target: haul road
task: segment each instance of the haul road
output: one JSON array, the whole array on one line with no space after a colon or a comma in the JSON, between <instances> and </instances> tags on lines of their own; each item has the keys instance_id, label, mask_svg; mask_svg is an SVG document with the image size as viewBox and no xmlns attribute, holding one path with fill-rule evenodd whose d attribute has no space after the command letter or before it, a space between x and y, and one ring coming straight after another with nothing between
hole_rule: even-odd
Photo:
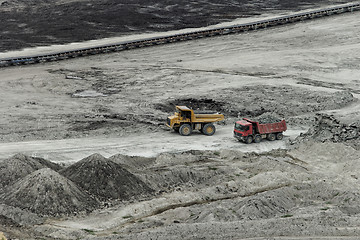
<instances>
[{"instance_id":1,"label":"haul road","mask_svg":"<svg viewBox=\"0 0 360 240\"><path fill-rule=\"evenodd\" d=\"M67 51L57 52L53 52L45 54L0 58L0 67L14 66L18 65L39 63L51 61L55 61L84 56L105 53L114 52L131 49L170 43L181 41L186 41L201 38L244 32L263 28L306 20L338 14L360 10L360 2L356 2L354 3L349 3L316 10L312 10L263 20L247 23L218 28L210 28L206 30L196 31L170 35L126 41L105 45L101 45L94 47L74 49Z\"/></svg>"}]
</instances>

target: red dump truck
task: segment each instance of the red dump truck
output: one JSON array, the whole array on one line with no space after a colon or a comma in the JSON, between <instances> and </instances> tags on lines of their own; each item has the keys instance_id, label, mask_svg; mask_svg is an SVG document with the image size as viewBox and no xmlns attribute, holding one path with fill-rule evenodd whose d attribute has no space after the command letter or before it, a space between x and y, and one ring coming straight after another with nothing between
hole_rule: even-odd
<instances>
[{"instance_id":1,"label":"red dump truck","mask_svg":"<svg viewBox=\"0 0 360 240\"><path fill-rule=\"evenodd\" d=\"M276 122L270 123L266 123L262 124L256 121L254 121L244 118L242 120L235 122L234 131L234 137L241 141L245 142L245 143L249 144L253 142L258 143L263 139L266 138L271 141L283 139L283 132L287 130L286 122L283 120Z\"/></svg>"}]
</instances>

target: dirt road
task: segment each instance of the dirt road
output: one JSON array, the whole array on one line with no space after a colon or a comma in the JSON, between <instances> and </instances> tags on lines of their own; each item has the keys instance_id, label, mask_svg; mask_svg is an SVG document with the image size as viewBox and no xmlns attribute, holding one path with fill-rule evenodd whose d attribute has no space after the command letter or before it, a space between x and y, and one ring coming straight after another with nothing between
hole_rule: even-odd
<instances>
[{"instance_id":1,"label":"dirt road","mask_svg":"<svg viewBox=\"0 0 360 240\"><path fill-rule=\"evenodd\" d=\"M199 133L194 132L194 134L188 137L183 137L176 133L171 131L164 131L147 134L148 133L116 138L85 138L75 139L53 140L2 143L0 146L0 158L7 158L18 153L36 157L41 157L57 163L70 164L86 157L94 153L98 153L106 157L109 157L119 153L132 156L154 157L161 153L168 152L180 152L190 150L207 150L236 149L245 152L262 152L269 151L273 149L286 148L286 143L288 138L294 138L302 132L307 131L304 129L290 129L286 132L284 141L280 141L270 142L265 140L260 144L255 144L247 145L238 141L232 136L233 126L217 126L217 131L215 135L211 136L205 136Z\"/></svg>"}]
</instances>

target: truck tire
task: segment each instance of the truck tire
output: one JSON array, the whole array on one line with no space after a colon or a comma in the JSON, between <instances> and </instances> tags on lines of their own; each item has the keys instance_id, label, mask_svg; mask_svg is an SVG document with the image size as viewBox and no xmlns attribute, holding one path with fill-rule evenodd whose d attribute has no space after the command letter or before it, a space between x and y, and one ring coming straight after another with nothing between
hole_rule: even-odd
<instances>
[{"instance_id":1,"label":"truck tire","mask_svg":"<svg viewBox=\"0 0 360 240\"><path fill-rule=\"evenodd\" d=\"M209 123L207 124L205 124L202 129L202 133L205 135L210 136L214 134L216 130L215 126L213 124Z\"/></svg>"},{"instance_id":2,"label":"truck tire","mask_svg":"<svg viewBox=\"0 0 360 240\"><path fill-rule=\"evenodd\" d=\"M267 138L269 141L274 141L276 138L275 134L272 134L272 133L268 135Z\"/></svg>"},{"instance_id":3,"label":"truck tire","mask_svg":"<svg viewBox=\"0 0 360 240\"><path fill-rule=\"evenodd\" d=\"M278 140L282 140L283 138L283 134L281 133L277 133L276 136L277 141Z\"/></svg>"},{"instance_id":4,"label":"truck tire","mask_svg":"<svg viewBox=\"0 0 360 240\"><path fill-rule=\"evenodd\" d=\"M245 140L246 145L247 144L251 144L253 140L253 137L252 136L248 136Z\"/></svg>"},{"instance_id":5,"label":"truck tire","mask_svg":"<svg viewBox=\"0 0 360 240\"><path fill-rule=\"evenodd\" d=\"M184 124L180 126L179 131L180 135L184 136L188 136L191 135L192 131L192 128L190 124Z\"/></svg>"},{"instance_id":6,"label":"truck tire","mask_svg":"<svg viewBox=\"0 0 360 240\"><path fill-rule=\"evenodd\" d=\"M255 143L260 143L261 141L261 136L259 135L255 135L254 140Z\"/></svg>"}]
</instances>

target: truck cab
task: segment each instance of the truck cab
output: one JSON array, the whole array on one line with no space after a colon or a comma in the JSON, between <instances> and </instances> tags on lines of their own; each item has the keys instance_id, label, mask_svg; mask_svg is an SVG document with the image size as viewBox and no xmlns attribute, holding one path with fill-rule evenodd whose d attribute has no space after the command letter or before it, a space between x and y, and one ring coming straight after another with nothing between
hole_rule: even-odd
<instances>
[{"instance_id":1,"label":"truck cab","mask_svg":"<svg viewBox=\"0 0 360 240\"><path fill-rule=\"evenodd\" d=\"M185 106L176 106L176 111L173 116L168 117L167 122L167 124L166 124L168 127L177 129L180 127L181 123L185 123L184 122L188 123L192 122L193 116L192 116L193 114L191 109Z\"/></svg>"},{"instance_id":2,"label":"truck cab","mask_svg":"<svg viewBox=\"0 0 360 240\"><path fill-rule=\"evenodd\" d=\"M235 122L234 131L234 135L240 137L238 138L243 138L253 134L253 127L252 123L249 122L244 120L240 120L240 121Z\"/></svg>"}]
</instances>

